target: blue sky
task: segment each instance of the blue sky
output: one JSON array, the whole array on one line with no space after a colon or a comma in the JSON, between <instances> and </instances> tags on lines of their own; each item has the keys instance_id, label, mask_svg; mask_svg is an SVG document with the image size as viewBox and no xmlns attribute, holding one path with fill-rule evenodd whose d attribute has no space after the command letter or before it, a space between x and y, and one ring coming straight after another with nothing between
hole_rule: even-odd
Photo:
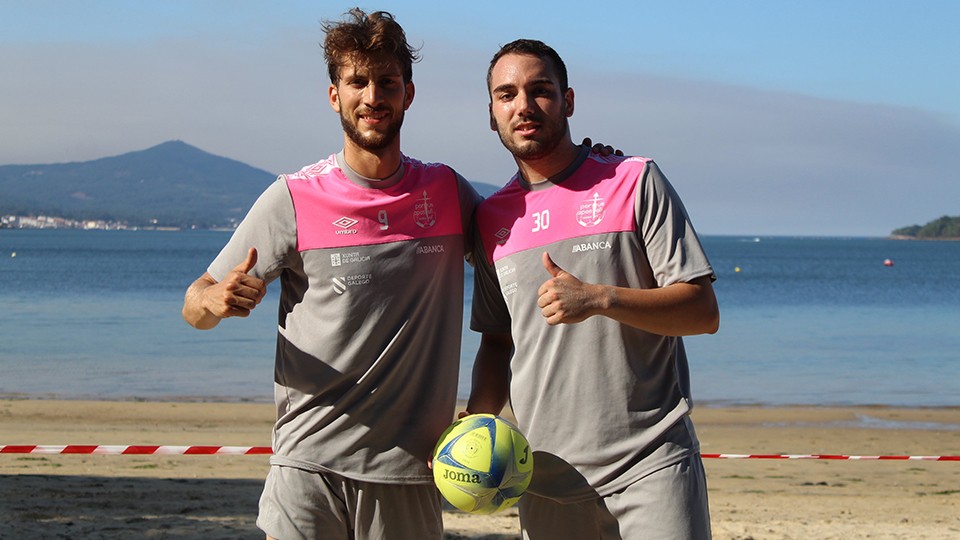
<instances>
[{"instance_id":1,"label":"blue sky","mask_svg":"<svg viewBox=\"0 0 960 540\"><path fill-rule=\"evenodd\" d=\"M405 28L411 42L422 47L422 61L415 66L416 97L401 135L405 152L422 160L447 162L471 180L502 185L516 166L487 125L484 75L488 59L500 45L518 37L540 38L556 48L566 61L577 100L571 127L575 139L590 135L631 153L655 158L683 198L701 234L883 236L894 228L960 212L960 1L901 2L878 0L820 2L606 2L602 10L580 2L386 2L358 4L366 9L391 11ZM139 150L173 138L276 173L291 171L337 151L343 143L338 121L327 104L319 20L337 18L353 4L337 2L179 1L0 1L0 164L79 161Z\"/></svg>"}]
</instances>

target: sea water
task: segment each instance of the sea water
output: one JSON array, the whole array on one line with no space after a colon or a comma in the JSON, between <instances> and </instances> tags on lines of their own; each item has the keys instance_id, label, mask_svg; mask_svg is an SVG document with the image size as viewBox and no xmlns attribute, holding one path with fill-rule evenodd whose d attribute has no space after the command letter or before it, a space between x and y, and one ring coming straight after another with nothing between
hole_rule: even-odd
<instances>
[{"instance_id":1,"label":"sea water","mask_svg":"<svg viewBox=\"0 0 960 540\"><path fill-rule=\"evenodd\" d=\"M960 242L898 241L870 238L704 237L703 241L718 278L714 285L721 309L721 328L717 334L685 338L695 399L699 404L959 406L960 400ZM1 229L0 234L0 396L118 399L271 401L278 293L276 285L248 319L227 319L211 331L198 331L188 326L180 316L184 289L206 269L230 235L214 231L101 231ZM467 397L473 356L479 343L465 314L459 397ZM468 313L473 284L468 271L464 295Z\"/></svg>"}]
</instances>

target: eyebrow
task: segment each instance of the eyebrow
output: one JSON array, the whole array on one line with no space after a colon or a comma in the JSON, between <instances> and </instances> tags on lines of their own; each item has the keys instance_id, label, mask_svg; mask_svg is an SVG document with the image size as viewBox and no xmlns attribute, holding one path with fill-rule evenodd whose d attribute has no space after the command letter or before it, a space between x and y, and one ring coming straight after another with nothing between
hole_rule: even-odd
<instances>
[{"instance_id":1,"label":"eyebrow","mask_svg":"<svg viewBox=\"0 0 960 540\"><path fill-rule=\"evenodd\" d=\"M528 82L525 86L537 86L542 85L557 86L557 83L548 77L541 77ZM491 92L494 92L517 89L518 85L514 83L504 83L493 88Z\"/></svg>"}]
</instances>

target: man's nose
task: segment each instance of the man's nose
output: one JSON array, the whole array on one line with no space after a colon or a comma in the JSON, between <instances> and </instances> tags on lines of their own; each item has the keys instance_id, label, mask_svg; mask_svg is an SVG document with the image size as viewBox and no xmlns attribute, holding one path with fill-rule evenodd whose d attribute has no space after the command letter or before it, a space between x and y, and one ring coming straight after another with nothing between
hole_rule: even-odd
<instances>
[{"instance_id":1,"label":"man's nose","mask_svg":"<svg viewBox=\"0 0 960 540\"><path fill-rule=\"evenodd\" d=\"M383 89L377 84L371 81L364 90L363 97L366 104L376 104L382 102L384 93Z\"/></svg>"},{"instance_id":2,"label":"man's nose","mask_svg":"<svg viewBox=\"0 0 960 540\"><path fill-rule=\"evenodd\" d=\"M535 102L526 92L520 91L514 99L517 114L524 117L531 115L534 112Z\"/></svg>"}]
</instances>

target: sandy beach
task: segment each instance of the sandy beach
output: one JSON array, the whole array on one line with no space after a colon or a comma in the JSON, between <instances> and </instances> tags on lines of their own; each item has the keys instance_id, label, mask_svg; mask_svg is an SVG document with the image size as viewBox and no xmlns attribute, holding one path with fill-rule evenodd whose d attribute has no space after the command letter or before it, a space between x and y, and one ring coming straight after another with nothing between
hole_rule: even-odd
<instances>
[{"instance_id":1,"label":"sandy beach","mask_svg":"<svg viewBox=\"0 0 960 540\"><path fill-rule=\"evenodd\" d=\"M254 525L259 494L267 468L267 456L161 456L1 454L0 459L0 520L5 538L263 538ZM900 461L705 459L715 539L960 539L960 462ZM701 407L693 414L705 454L960 455L960 408L713 408ZM268 404L234 403L115 402L36 400L0 400L0 445L30 445L35 444L268 446L274 408ZM491 516L471 516L449 508L445 513L446 538L500 540L519 538L517 512Z\"/></svg>"}]
</instances>

